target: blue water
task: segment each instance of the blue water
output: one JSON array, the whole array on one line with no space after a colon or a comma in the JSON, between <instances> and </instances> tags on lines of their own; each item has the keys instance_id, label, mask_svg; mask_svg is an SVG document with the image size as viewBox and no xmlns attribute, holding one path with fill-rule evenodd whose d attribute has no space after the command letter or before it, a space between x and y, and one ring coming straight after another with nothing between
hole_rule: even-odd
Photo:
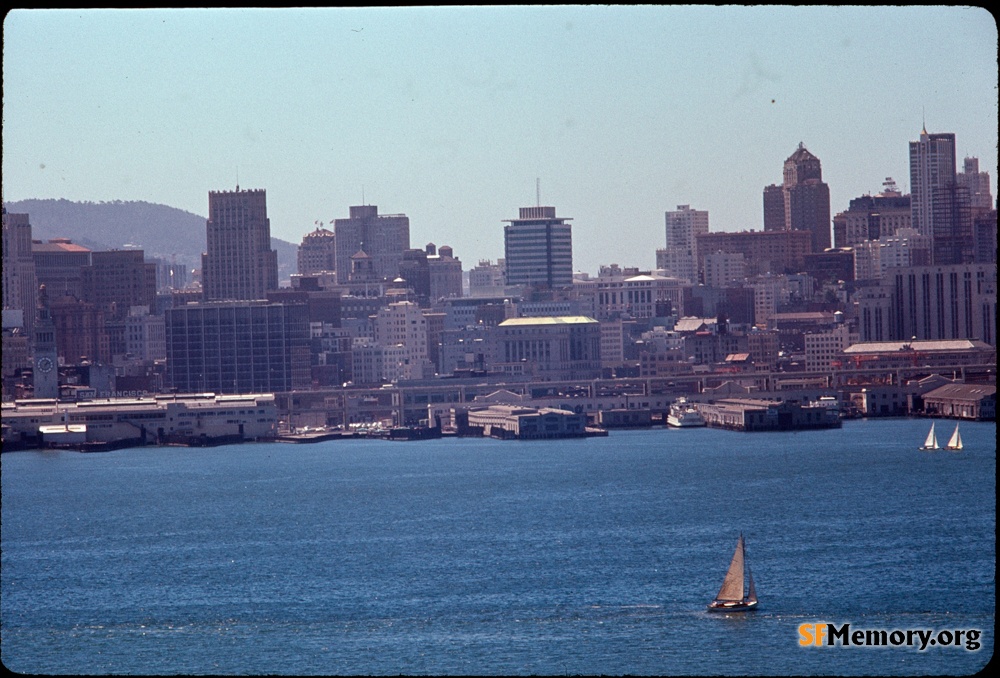
<instances>
[{"instance_id":1,"label":"blue water","mask_svg":"<svg viewBox=\"0 0 1000 678\"><path fill-rule=\"evenodd\" d=\"M342 441L308 445L254 444L206 449L144 448L103 453L19 452L2 455L2 661L17 672L79 674L749 674L874 675L971 674L992 658L995 621L996 429L994 424L962 424L965 452L919 452L926 420L847 421L842 430L771 434L700 429L628 431L583 441L521 442L464 439L412 442ZM800 648L800 623L849 623L863 629L981 629L981 647ZM704 608L717 591L741 529L745 534L763 609L742 617L708 614Z\"/></svg>"}]
</instances>

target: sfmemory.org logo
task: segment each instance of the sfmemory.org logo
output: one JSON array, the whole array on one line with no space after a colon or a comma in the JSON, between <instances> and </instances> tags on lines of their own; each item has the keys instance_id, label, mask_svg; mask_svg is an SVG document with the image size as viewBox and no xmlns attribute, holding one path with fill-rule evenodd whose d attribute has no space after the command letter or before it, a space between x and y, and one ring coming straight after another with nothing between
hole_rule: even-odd
<instances>
[{"instance_id":1,"label":"sfmemory.org logo","mask_svg":"<svg viewBox=\"0 0 1000 678\"><path fill-rule=\"evenodd\" d=\"M975 651L980 649L981 630L975 629L940 630L920 629L889 630L881 629L851 629L851 623L845 623L838 627L835 623L812 623L798 625L799 645L819 647L825 646L890 647L917 647L920 652L932 647L958 647L963 645L966 650Z\"/></svg>"}]
</instances>

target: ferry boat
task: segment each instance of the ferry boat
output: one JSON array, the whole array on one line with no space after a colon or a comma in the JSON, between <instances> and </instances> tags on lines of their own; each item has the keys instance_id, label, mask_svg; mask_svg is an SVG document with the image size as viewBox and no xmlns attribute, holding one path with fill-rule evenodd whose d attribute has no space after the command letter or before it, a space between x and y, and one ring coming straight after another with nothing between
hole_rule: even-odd
<instances>
[{"instance_id":1,"label":"ferry boat","mask_svg":"<svg viewBox=\"0 0 1000 678\"><path fill-rule=\"evenodd\" d=\"M684 428L685 427L703 427L707 425L706 421L694 406L687 402L685 398L680 398L671 405L667 418L667 424L672 427Z\"/></svg>"}]
</instances>

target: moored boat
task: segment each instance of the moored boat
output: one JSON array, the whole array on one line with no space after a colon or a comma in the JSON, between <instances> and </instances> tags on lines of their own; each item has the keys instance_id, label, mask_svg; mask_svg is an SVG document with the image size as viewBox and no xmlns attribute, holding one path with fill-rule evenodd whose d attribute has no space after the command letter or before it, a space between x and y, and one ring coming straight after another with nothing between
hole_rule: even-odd
<instances>
[{"instance_id":1,"label":"moored boat","mask_svg":"<svg viewBox=\"0 0 1000 678\"><path fill-rule=\"evenodd\" d=\"M680 428L689 427L705 427L707 423L704 418L692 404L688 403L686 399L680 398L671 405L669 411L667 418L667 422L668 426Z\"/></svg>"}]
</instances>

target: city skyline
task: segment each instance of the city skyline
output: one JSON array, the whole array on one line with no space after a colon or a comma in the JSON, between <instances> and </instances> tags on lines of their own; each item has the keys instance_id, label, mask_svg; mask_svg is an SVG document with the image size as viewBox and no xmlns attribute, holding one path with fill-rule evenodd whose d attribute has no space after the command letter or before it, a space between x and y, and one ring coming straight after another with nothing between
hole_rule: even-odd
<instances>
[{"instance_id":1,"label":"city skyline","mask_svg":"<svg viewBox=\"0 0 1000 678\"><path fill-rule=\"evenodd\" d=\"M878 193L887 175L909 193L909 145L922 131L955 133L957 161L978 156L981 169L997 177L996 23L984 8L622 7L417 8L334 10L13 11L4 20L3 199L135 200L162 203L207 217L206 192L242 187L266 189L273 236L296 244L321 221L328 227L352 206L368 204L410 217L412 246L450 244L470 269L479 260L503 257L503 226L521 207L541 204L573 216L573 269L592 272L610 262L650 269L663 239L664 214L682 203L709 213L713 231L763 230L762 192L800 142L822 161L833 214L845 210L853 197Z\"/></svg>"}]
</instances>

